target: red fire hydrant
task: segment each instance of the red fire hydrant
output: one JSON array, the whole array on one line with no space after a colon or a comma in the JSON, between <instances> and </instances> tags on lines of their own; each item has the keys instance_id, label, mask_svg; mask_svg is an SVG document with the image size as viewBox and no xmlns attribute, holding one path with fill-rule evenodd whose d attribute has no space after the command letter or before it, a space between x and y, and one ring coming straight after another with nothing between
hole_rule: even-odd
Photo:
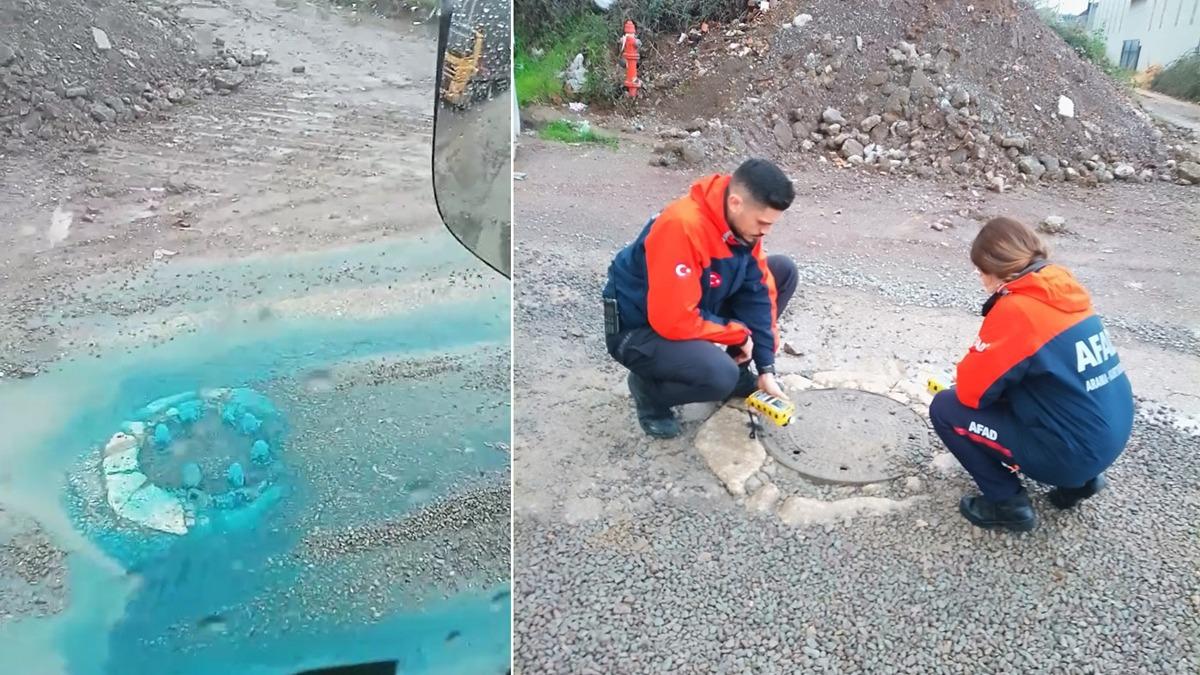
<instances>
[{"instance_id":1,"label":"red fire hydrant","mask_svg":"<svg viewBox=\"0 0 1200 675\"><path fill-rule=\"evenodd\" d=\"M626 79L624 83L628 96L636 97L638 89L642 86L640 80L637 76L637 65L640 58L638 51L641 45L641 40L636 37L634 23L630 20L626 20L624 27L624 33L619 42L621 53L621 58L624 62L626 69Z\"/></svg>"}]
</instances>

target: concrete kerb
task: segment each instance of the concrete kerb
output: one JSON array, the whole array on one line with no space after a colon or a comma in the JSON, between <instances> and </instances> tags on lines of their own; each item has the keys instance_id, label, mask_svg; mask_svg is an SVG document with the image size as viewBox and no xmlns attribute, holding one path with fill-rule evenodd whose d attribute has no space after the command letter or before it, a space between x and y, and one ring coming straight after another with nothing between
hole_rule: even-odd
<instances>
[{"instance_id":1,"label":"concrete kerb","mask_svg":"<svg viewBox=\"0 0 1200 675\"><path fill-rule=\"evenodd\" d=\"M885 484L871 484L859 487L853 496L831 499L818 499L805 495L788 493L775 478L779 471L790 471L774 461L758 438L751 438L745 413L748 409L742 401L734 400L717 410L703 423L696 436L695 447L707 466L735 499L749 512L761 517L770 515L789 525L800 527L835 524L863 516L883 516L901 512L930 497L919 473L908 472ZM781 386L789 393L822 389L853 389L886 396L910 408L928 422L928 407L933 397L927 392L923 377L906 377L897 363L883 370L832 370L815 373L812 378L796 373L780 375ZM934 452L926 466L926 475L935 479L962 475L961 468L951 454ZM901 488L906 496L896 499L876 495L889 485Z\"/></svg>"}]
</instances>

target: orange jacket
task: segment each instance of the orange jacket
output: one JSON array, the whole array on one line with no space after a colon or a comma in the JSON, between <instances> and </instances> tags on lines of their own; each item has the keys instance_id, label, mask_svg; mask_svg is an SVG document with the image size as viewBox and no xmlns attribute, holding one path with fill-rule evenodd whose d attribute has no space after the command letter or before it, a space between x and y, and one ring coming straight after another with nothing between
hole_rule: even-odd
<instances>
[{"instance_id":1,"label":"orange jacket","mask_svg":"<svg viewBox=\"0 0 1200 675\"><path fill-rule=\"evenodd\" d=\"M1130 383L1105 327L1094 311L1087 292L1068 270L1058 265L1043 265L1008 283L984 306L985 317L976 341L958 365L955 391L961 403L975 409L986 407L1005 398L1018 420L1047 443L1078 449L1083 456L1123 448L1129 437L1133 419L1133 401Z\"/></svg>"},{"instance_id":2,"label":"orange jacket","mask_svg":"<svg viewBox=\"0 0 1200 675\"><path fill-rule=\"evenodd\" d=\"M731 346L743 344L748 336L754 336L754 362L760 367L773 365L778 345L776 286L768 268L761 240L751 248L735 236L725 219L725 202L730 182L729 175L711 175L694 183L688 195L676 200L646 224L638 238L619 253L610 266L604 297L617 298L622 327L626 329L648 326L663 337L672 340L703 340Z\"/></svg>"}]
</instances>

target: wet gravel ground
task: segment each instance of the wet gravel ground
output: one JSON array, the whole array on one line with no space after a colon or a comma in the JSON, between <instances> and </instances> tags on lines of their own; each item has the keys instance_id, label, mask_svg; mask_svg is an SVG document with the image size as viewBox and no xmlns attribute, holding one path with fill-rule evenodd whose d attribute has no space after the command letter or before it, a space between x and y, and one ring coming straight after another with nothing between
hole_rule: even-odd
<instances>
[{"instance_id":1,"label":"wet gravel ground","mask_svg":"<svg viewBox=\"0 0 1200 675\"><path fill-rule=\"evenodd\" d=\"M652 497L647 486L628 485L629 492L648 498L645 508L582 526L521 518L516 526L518 661L526 673L688 672L974 673L983 672L1134 673L1195 673L1200 665L1200 598L1194 577L1200 557L1195 545L1200 505L1191 486L1200 476L1190 456L1196 439L1143 423L1125 461L1112 474L1114 489L1075 512L1059 514L1039 499L1042 526L1030 536L1015 537L976 531L950 510L949 497L968 486L964 477L934 485L939 497L896 517L796 531L768 518L755 519L715 499ZM1151 452L1155 463L1185 468L1183 473L1168 477L1138 460Z\"/></svg>"},{"instance_id":2,"label":"wet gravel ground","mask_svg":"<svg viewBox=\"0 0 1200 675\"><path fill-rule=\"evenodd\" d=\"M63 552L53 546L35 522L17 513L0 508L0 625L17 617L50 615L61 611L67 600Z\"/></svg>"},{"instance_id":3,"label":"wet gravel ground","mask_svg":"<svg viewBox=\"0 0 1200 675\"><path fill-rule=\"evenodd\" d=\"M517 185L516 432L514 451L515 663L523 673L983 673L1194 673L1200 670L1200 570L1197 436L1179 429L1179 412L1161 407L1169 392L1154 376L1197 370L1195 279L1180 278L1194 233L1090 227L1087 238L1055 243L1092 292L1134 371L1142 413L1127 452L1110 471L1111 489L1070 512L1057 512L1031 483L1042 525L1029 535L1013 536L974 529L956 513L957 498L974 488L964 474L919 467L916 500L902 512L823 525L788 527L772 516L751 514L729 496L689 445L700 420L688 420L681 440L654 442L637 433L621 370L604 355L597 299L609 258L660 205L682 193L693 176L647 168L638 152L565 149L525 140L516 168L529 176ZM911 184L887 185L835 177L807 195L769 246L797 258L803 272L793 315L784 321L785 338L804 355L786 361L794 371L829 368L883 357L898 359L908 368L951 364L974 334L981 299L964 251L975 229L964 223L947 233L928 230L943 188ZM1051 209L1082 221L1090 209L1109 209L1122 219L1120 198L1065 192L983 196L984 208L1025 217ZM806 493L829 499L857 494L856 489L823 487ZM1191 214L1198 208L1182 195L1159 200ZM879 494L895 498L911 493L902 478ZM1100 249L1136 250L1136 254L1109 256ZM803 173L806 186L827 178ZM569 176L590 176L586 190Z\"/></svg>"}]
</instances>

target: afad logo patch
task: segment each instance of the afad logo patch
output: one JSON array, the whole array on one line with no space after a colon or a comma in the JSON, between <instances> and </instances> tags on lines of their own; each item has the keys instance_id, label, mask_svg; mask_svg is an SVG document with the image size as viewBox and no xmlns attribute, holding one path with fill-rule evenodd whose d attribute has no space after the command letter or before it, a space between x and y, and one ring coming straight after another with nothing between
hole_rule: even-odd
<instances>
[{"instance_id":1,"label":"afad logo patch","mask_svg":"<svg viewBox=\"0 0 1200 675\"><path fill-rule=\"evenodd\" d=\"M722 277L718 273L714 272L709 272L709 284L710 288L716 288L720 286L722 282Z\"/></svg>"},{"instance_id":2,"label":"afad logo patch","mask_svg":"<svg viewBox=\"0 0 1200 675\"><path fill-rule=\"evenodd\" d=\"M980 338L977 338L976 342L972 345L971 350L979 353L983 352L990 347L990 344L985 342Z\"/></svg>"},{"instance_id":3,"label":"afad logo patch","mask_svg":"<svg viewBox=\"0 0 1200 675\"><path fill-rule=\"evenodd\" d=\"M684 278L690 275L693 270L685 264L681 263L676 266L675 271L676 275L682 278Z\"/></svg>"}]
</instances>

